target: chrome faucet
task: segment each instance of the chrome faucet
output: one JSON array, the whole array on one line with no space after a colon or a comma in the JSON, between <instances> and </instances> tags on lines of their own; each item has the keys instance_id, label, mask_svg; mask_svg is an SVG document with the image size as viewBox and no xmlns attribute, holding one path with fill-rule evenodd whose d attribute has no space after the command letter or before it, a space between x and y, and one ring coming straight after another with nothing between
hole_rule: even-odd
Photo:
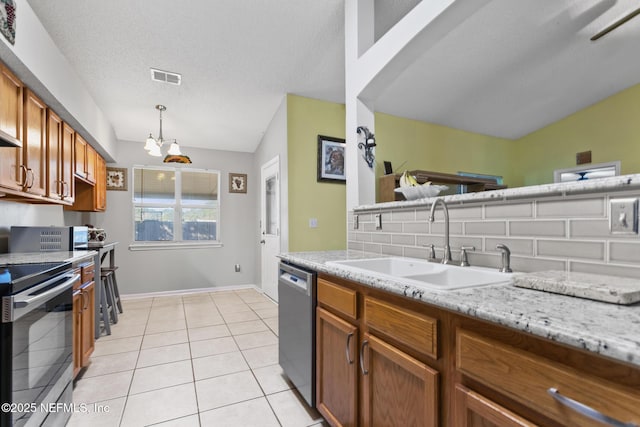
<instances>
[{"instance_id":1,"label":"chrome faucet","mask_svg":"<svg viewBox=\"0 0 640 427\"><path fill-rule=\"evenodd\" d=\"M503 244L499 244L495 247L502 252L502 265L500 269L499 267L499 272L511 273L513 271L510 267L510 251L508 247Z\"/></svg>"},{"instance_id":2,"label":"chrome faucet","mask_svg":"<svg viewBox=\"0 0 640 427\"><path fill-rule=\"evenodd\" d=\"M450 247L449 228L449 217L448 208L445 202L442 198L437 198L433 203L431 209L429 218L429 222L433 223L435 219L434 220L434 215L438 202L442 204L444 216L445 224L445 239L444 252L442 260L442 264L448 264L452 262Z\"/></svg>"}]
</instances>

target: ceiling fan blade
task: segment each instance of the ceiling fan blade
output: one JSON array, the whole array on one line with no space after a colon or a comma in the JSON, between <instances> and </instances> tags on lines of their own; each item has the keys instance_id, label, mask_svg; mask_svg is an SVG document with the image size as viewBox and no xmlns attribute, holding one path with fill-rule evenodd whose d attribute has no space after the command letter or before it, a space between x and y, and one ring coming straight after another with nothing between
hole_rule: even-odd
<instances>
[{"instance_id":1,"label":"ceiling fan blade","mask_svg":"<svg viewBox=\"0 0 640 427\"><path fill-rule=\"evenodd\" d=\"M590 38L591 41L595 41L617 28L630 20L640 14L640 7L607 27L596 34Z\"/></svg>"}]
</instances>

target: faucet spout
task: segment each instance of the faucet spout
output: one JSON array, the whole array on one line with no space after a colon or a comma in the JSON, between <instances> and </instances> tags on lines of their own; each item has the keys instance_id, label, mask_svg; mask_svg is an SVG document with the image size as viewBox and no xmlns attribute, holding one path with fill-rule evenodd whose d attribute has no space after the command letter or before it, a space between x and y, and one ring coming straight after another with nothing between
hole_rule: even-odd
<instances>
[{"instance_id":1,"label":"faucet spout","mask_svg":"<svg viewBox=\"0 0 640 427\"><path fill-rule=\"evenodd\" d=\"M442 260L442 264L448 264L452 262L450 246L449 221L449 217L448 208L445 202L442 198L438 198L432 203L429 219L431 223L435 221L434 215L437 205L441 204L443 209L445 224L445 235L444 237L445 241L444 250L444 254Z\"/></svg>"}]
</instances>

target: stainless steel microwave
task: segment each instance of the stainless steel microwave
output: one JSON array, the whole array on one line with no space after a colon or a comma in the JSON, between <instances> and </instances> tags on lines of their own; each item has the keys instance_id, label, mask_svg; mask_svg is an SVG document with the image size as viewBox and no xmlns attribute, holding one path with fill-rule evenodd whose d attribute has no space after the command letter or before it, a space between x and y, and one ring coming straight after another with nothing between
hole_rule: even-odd
<instances>
[{"instance_id":1,"label":"stainless steel microwave","mask_svg":"<svg viewBox=\"0 0 640 427\"><path fill-rule=\"evenodd\" d=\"M9 252L37 252L60 251L72 251L78 249L88 249L88 227L84 226L68 226L64 227L46 226L12 226L10 231L9 248Z\"/></svg>"}]
</instances>

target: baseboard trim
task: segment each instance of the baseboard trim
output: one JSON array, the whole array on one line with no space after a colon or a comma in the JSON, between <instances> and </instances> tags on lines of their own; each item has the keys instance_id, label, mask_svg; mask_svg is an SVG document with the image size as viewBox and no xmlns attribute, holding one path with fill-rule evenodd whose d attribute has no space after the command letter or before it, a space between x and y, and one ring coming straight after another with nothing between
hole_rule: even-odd
<instances>
[{"instance_id":1,"label":"baseboard trim","mask_svg":"<svg viewBox=\"0 0 640 427\"><path fill-rule=\"evenodd\" d=\"M250 284L246 285L236 285L221 287L187 289L157 292L130 294L121 294L121 300L130 300L153 297L158 297L182 295L216 292L239 290L246 289L253 289L260 293L264 293L262 289L256 285Z\"/></svg>"}]
</instances>

